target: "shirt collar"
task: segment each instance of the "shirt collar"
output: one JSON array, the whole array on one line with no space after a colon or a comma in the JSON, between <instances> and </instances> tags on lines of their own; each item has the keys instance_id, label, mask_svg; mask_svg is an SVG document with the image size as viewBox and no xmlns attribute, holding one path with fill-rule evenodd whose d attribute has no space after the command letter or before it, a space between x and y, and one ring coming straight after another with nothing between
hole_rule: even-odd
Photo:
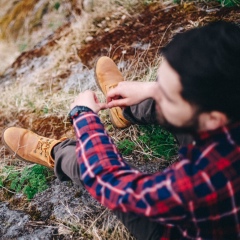
<instances>
[{"instance_id":1,"label":"shirt collar","mask_svg":"<svg viewBox=\"0 0 240 240\"><path fill-rule=\"evenodd\" d=\"M234 123L226 125L225 125L217 129L210 131L203 131L199 132L195 139L196 144L206 143L206 141L218 141L221 139L226 139L229 141L237 142L240 143L240 122L236 122L238 123Z\"/></svg>"}]
</instances>

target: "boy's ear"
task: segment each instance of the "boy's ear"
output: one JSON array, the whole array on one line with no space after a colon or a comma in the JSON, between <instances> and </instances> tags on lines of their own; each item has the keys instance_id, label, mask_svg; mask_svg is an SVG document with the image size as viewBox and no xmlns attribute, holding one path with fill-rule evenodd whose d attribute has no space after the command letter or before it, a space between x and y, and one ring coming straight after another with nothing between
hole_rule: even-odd
<instances>
[{"instance_id":1,"label":"boy's ear","mask_svg":"<svg viewBox=\"0 0 240 240\"><path fill-rule=\"evenodd\" d=\"M227 124L228 123L228 119L226 115L224 113L217 111L213 111L209 113L208 112L204 122L205 128L207 130L214 130Z\"/></svg>"}]
</instances>

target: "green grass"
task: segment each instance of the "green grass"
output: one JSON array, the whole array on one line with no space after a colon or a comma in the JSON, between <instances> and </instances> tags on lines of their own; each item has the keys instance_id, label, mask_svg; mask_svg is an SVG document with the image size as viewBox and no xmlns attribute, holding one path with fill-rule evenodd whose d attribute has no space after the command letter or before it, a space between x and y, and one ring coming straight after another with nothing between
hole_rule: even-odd
<instances>
[{"instance_id":1,"label":"green grass","mask_svg":"<svg viewBox=\"0 0 240 240\"><path fill-rule=\"evenodd\" d=\"M54 5L54 9L57 10L58 10L61 4L58 2L57 1Z\"/></svg>"},{"instance_id":2,"label":"green grass","mask_svg":"<svg viewBox=\"0 0 240 240\"><path fill-rule=\"evenodd\" d=\"M52 176L53 176L53 172L51 171L47 168L43 166L39 165L35 165L32 167L26 167L21 171L16 170L13 166L6 166L2 169L2 173L0 175L0 187L4 188L3 187L15 192L20 193L20 192L26 195L27 199L29 200L33 198L35 194L42 192L48 188L48 178Z\"/></svg>"},{"instance_id":3,"label":"green grass","mask_svg":"<svg viewBox=\"0 0 240 240\"><path fill-rule=\"evenodd\" d=\"M161 126L153 125L149 125L145 126L138 126L138 133L136 138L136 142L129 139L124 139L118 142L117 146L119 150L124 156L129 155L134 153L134 150L138 150L139 146L140 146L142 154L143 152L143 157L150 156L152 157L150 158L164 158L167 160L171 158L172 156L176 156L178 147L176 143L176 141L173 135L167 131L162 128Z\"/></svg>"},{"instance_id":4,"label":"green grass","mask_svg":"<svg viewBox=\"0 0 240 240\"><path fill-rule=\"evenodd\" d=\"M140 135L138 139L138 141L142 143L144 151L149 152L150 150L150 153L153 157L160 158L162 157L168 160L169 159L177 154L177 150L178 148L176 142L176 141L173 135L164 129L160 126L154 125L150 125L146 126L140 126Z\"/></svg>"},{"instance_id":5,"label":"green grass","mask_svg":"<svg viewBox=\"0 0 240 240\"><path fill-rule=\"evenodd\" d=\"M220 0L216 1L218 2L223 6L229 7L238 6L240 5L240 1L238 0Z\"/></svg>"},{"instance_id":6,"label":"green grass","mask_svg":"<svg viewBox=\"0 0 240 240\"><path fill-rule=\"evenodd\" d=\"M120 152L124 155L128 155L132 154L133 150L135 149L136 145L135 143L127 139L125 139L123 140L118 142L117 146Z\"/></svg>"},{"instance_id":7,"label":"green grass","mask_svg":"<svg viewBox=\"0 0 240 240\"><path fill-rule=\"evenodd\" d=\"M227 7L240 6L240 0L213 0L215 1L211 0L207 0L206 2L215 2L213 1L217 2L221 4L221 6ZM192 1L189 0L189 1L173 0L174 3L190 2Z\"/></svg>"}]
</instances>

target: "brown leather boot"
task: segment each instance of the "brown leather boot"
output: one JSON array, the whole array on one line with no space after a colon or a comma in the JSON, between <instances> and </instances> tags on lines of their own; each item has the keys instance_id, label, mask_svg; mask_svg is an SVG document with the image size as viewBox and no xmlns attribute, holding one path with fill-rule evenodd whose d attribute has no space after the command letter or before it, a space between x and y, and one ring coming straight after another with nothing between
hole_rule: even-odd
<instances>
[{"instance_id":1,"label":"brown leather boot","mask_svg":"<svg viewBox=\"0 0 240 240\"><path fill-rule=\"evenodd\" d=\"M105 57L100 57L97 62L95 69L96 82L98 86L101 90L105 96L110 89L115 87L117 86L119 82L124 81L123 77L121 73L118 69L114 62L109 57L103 56ZM115 107L110 109L109 114L113 125L118 128L124 128L128 127L131 123L123 117L122 110L120 107Z\"/></svg>"},{"instance_id":2,"label":"brown leather boot","mask_svg":"<svg viewBox=\"0 0 240 240\"><path fill-rule=\"evenodd\" d=\"M26 129L14 127L10 127L5 129L2 136L2 141L12 154L13 152L17 158L21 160L42 165L50 168L54 168L54 160L51 155L51 151L55 145L65 140L65 138L58 140L51 139L44 137L38 135L33 132Z\"/></svg>"}]
</instances>

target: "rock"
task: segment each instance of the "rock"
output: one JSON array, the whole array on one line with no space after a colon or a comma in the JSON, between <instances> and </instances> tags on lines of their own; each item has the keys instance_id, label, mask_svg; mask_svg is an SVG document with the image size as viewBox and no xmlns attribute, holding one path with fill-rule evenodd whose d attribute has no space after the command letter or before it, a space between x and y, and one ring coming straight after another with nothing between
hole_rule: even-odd
<instances>
[{"instance_id":1,"label":"rock","mask_svg":"<svg viewBox=\"0 0 240 240\"><path fill-rule=\"evenodd\" d=\"M89 37L86 37L85 41L88 42L94 39L93 38L92 36L87 36Z\"/></svg>"},{"instance_id":2,"label":"rock","mask_svg":"<svg viewBox=\"0 0 240 240\"><path fill-rule=\"evenodd\" d=\"M53 232L54 228L43 226L36 226L29 224L30 222L30 216L22 211L16 211L9 209L9 204L7 203L0 203L0 232L1 240L7 240L14 239L16 238L20 240L41 239L48 240L52 239Z\"/></svg>"},{"instance_id":3,"label":"rock","mask_svg":"<svg viewBox=\"0 0 240 240\"><path fill-rule=\"evenodd\" d=\"M80 224L81 221L89 216L89 214L99 214L103 211L103 207L98 203L88 194L86 190L78 186L73 185L71 182L60 182L59 180L55 179L47 190L35 196L29 204L28 210L11 210L9 203L0 202L0 240L8 240L17 238L19 240L30 240L34 239L39 240L39 239L48 240L53 239L54 236L60 236L62 232L69 234L67 238L68 240L73 233L72 231L65 232L67 231L62 229L69 224ZM12 204L13 208L14 204Z\"/></svg>"}]
</instances>

